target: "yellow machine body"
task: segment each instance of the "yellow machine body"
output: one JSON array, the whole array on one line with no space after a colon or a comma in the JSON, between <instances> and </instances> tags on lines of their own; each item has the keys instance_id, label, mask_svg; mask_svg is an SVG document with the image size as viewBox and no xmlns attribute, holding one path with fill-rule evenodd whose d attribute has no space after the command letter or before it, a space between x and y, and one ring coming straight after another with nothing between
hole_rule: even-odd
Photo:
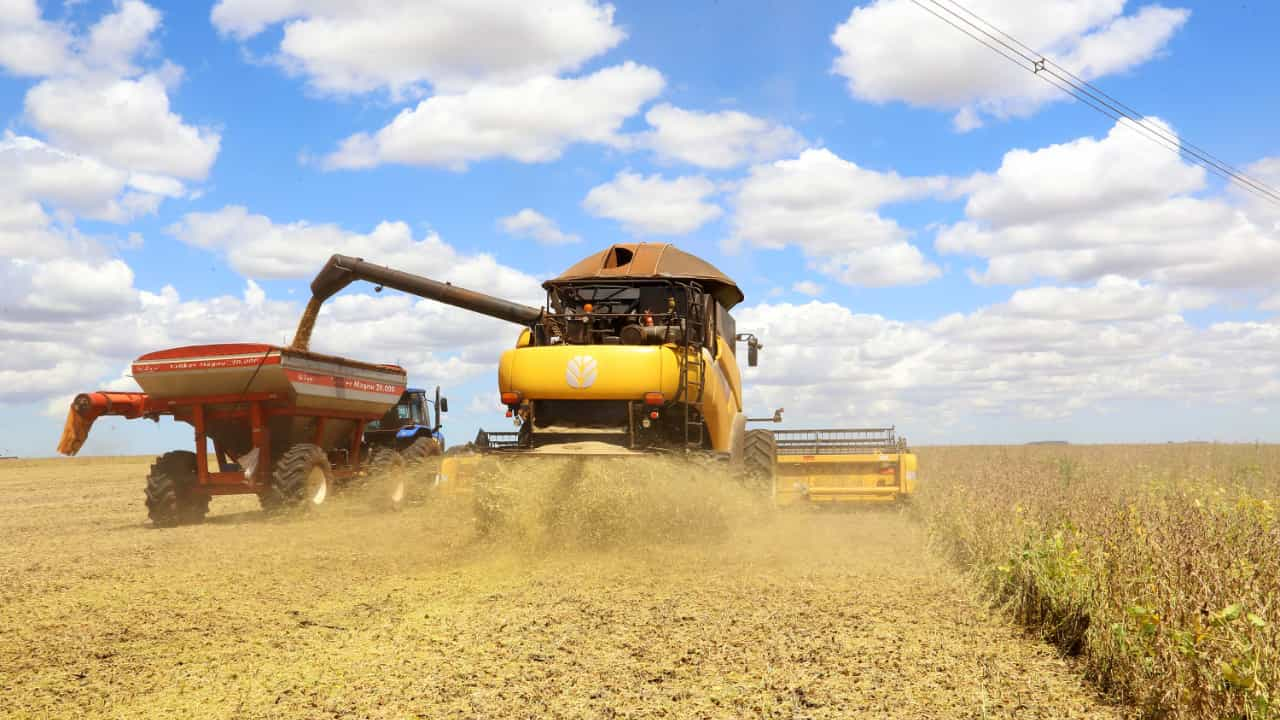
<instances>
[{"instance_id":1,"label":"yellow machine body","mask_svg":"<svg viewBox=\"0 0 1280 720\"><path fill-rule=\"evenodd\" d=\"M589 345L519 346L504 352L499 362L498 381L500 394L519 393L521 401L554 400L618 400L643 403L647 394L660 393L668 401L676 398L680 387L680 373L694 367L693 363L683 362L679 354L687 351L682 346L669 344L655 346ZM687 352L702 352L706 375L700 406L710 439L710 450L734 453L735 435L745 424L741 403L741 381L736 361L724 342L718 339L716 358L705 348ZM654 406L655 411L677 411Z\"/></svg>"},{"instance_id":2,"label":"yellow machine body","mask_svg":"<svg viewBox=\"0 0 1280 720\"><path fill-rule=\"evenodd\" d=\"M522 333L515 347L504 352L498 366L499 394L518 393L521 402L548 400L609 400L645 404L646 395L660 392L665 400L676 398L680 387L680 373L696 366L681 360L680 352L696 352L674 344L650 346L565 345L529 346L526 333ZM705 369L704 387L699 408L706 427L709 449L733 457L741 454L746 422L741 403L741 379L736 360L726 343L718 339L716 358L705 348L700 348ZM470 482L481 459L479 455L457 454L444 457L440 469L439 488L445 495L469 492ZM523 455L628 455L640 453L624 448L584 448L575 443L519 453ZM680 412L679 407L653 406L651 412Z\"/></svg>"}]
</instances>

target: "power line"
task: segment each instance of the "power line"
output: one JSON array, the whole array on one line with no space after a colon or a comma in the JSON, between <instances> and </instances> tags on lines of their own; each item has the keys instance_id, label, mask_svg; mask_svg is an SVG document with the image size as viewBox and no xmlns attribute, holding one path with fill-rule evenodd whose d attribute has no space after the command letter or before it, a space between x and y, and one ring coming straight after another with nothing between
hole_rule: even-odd
<instances>
[{"instance_id":1,"label":"power line","mask_svg":"<svg viewBox=\"0 0 1280 720\"><path fill-rule=\"evenodd\" d=\"M1176 144L1177 151L1219 174L1272 201L1280 201L1280 194L1263 183L1245 174L1198 146L1149 121L1146 116L1087 81L1003 31L955 0L946 1L987 28L990 32L1020 48L1031 56L1018 52L1020 56L1031 64L1033 73L1046 72L1067 83L1074 89L1082 92L1133 122L1149 135L1158 135L1160 140ZM936 0L928 0L936 6L945 8ZM976 27L971 23L964 21L972 27Z\"/></svg>"},{"instance_id":2,"label":"power line","mask_svg":"<svg viewBox=\"0 0 1280 720\"><path fill-rule=\"evenodd\" d=\"M910 0L917 6L1001 56L1094 110L1110 118L1139 132L1150 141L1185 157L1258 197L1280 205L1280 192L1245 174L1201 148L1147 120L1145 116L1036 51L984 19L955 0L946 0L954 9L939 0Z\"/></svg>"}]
</instances>

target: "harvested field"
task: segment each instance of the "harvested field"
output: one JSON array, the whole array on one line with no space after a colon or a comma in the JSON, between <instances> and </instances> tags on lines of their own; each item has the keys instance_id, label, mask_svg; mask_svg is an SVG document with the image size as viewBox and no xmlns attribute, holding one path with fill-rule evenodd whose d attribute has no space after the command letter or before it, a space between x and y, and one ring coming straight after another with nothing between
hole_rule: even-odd
<instances>
[{"instance_id":1,"label":"harvested field","mask_svg":"<svg viewBox=\"0 0 1280 720\"><path fill-rule=\"evenodd\" d=\"M690 501L686 522L722 516L723 526L669 543L649 537L637 523L613 522L611 535L531 531L527 514L512 530L478 539L469 506L417 505L397 515L375 514L359 500L340 498L308 519L264 520L251 497L216 499L206 525L162 531L147 527L141 501L148 459L19 461L0 470L0 717L179 717L364 718L443 717L1112 718L1120 713L1100 703L1052 648L981 608L955 573L927 552L921 527L897 510L840 514L720 514L688 485L654 491L661 502ZM575 505L571 517L589 525L602 517L596 500Z\"/></svg>"}]
</instances>

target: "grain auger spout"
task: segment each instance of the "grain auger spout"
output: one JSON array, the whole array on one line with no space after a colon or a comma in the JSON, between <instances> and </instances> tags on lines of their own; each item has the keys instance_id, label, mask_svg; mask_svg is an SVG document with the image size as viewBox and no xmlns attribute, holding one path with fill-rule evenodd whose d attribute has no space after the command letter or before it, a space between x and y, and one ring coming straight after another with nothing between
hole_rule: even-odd
<instances>
[{"instance_id":1,"label":"grain auger spout","mask_svg":"<svg viewBox=\"0 0 1280 720\"><path fill-rule=\"evenodd\" d=\"M364 280L380 287L387 287L528 327L535 325L542 318L543 310L399 270L365 261L360 258L334 254L311 283L312 296L298 326L292 345L296 349L307 349L318 311L322 303L356 280Z\"/></svg>"}]
</instances>

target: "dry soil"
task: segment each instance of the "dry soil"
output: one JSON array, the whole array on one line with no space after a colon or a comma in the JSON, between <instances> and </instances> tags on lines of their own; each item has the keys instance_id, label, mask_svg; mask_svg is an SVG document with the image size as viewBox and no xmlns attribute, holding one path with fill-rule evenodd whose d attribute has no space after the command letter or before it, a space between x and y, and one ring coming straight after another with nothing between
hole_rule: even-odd
<instances>
[{"instance_id":1,"label":"dry soil","mask_svg":"<svg viewBox=\"0 0 1280 720\"><path fill-rule=\"evenodd\" d=\"M218 498L205 525L157 531L146 524L141 482L150 459L5 461L0 466L0 717L298 718L511 717L831 718L1113 718L1121 713L1099 701L1055 652L980 607L953 572L928 553L919 527L900 511L762 514L701 540L624 542L604 549L503 535L478 538L468 509L449 502L419 504L394 515L375 512L358 499L341 497L308 518L263 519L252 497Z\"/></svg>"}]
</instances>

